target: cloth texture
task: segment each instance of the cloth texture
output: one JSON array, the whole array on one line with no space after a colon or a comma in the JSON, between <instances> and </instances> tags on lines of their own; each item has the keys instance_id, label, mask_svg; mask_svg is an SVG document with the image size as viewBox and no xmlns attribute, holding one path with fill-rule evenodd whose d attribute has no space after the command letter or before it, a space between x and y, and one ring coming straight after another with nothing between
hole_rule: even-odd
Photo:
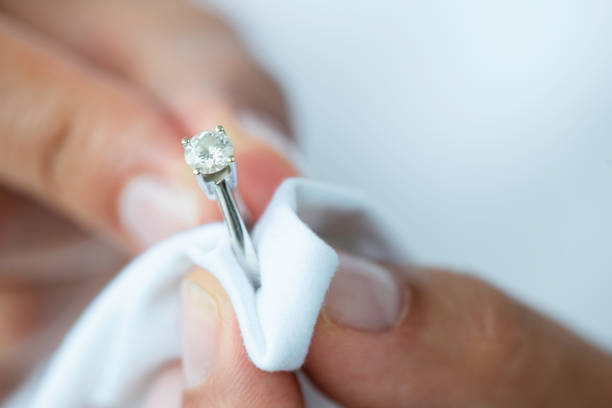
<instances>
[{"instance_id":1,"label":"cloth texture","mask_svg":"<svg viewBox=\"0 0 612 408\"><path fill-rule=\"evenodd\" d=\"M179 320L179 286L182 277L195 267L204 268L217 278L226 291L235 310L248 355L256 366L267 371L298 370L305 359L315 323L328 287L338 264L337 249L379 260L402 262L388 228L363 196L343 189L304 179L289 179L279 187L252 234L260 262L261 286L255 290L233 256L225 227L222 223L213 223L179 234L156 245L135 259L100 293L75 324L53 356L4 406L9 407L138 407L152 375L167 363L180 358Z\"/></svg>"}]
</instances>

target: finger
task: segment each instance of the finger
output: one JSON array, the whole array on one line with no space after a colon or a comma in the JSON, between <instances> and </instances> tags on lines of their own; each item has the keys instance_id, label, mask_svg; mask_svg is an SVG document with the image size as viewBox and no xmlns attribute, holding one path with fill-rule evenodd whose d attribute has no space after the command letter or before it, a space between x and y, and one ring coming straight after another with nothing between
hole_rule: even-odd
<instances>
[{"instance_id":1,"label":"finger","mask_svg":"<svg viewBox=\"0 0 612 408\"><path fill-rule=\"evenodd\" d=\"M42 0L25 2L3 0L5 7L11 12L73 47L89 58L148 90L163 103L169 105L182 123L192 132L214 123L211 106L225 105L231 109L252 111L282 127L286 132L288 128L285 105L279 88L248 54L238 39L226 24L194 3L186 1L129 2L117 1L104 1L84 2L72 0L62 0L54 3L54 8Z\"/></svg>"},{"instance_id":2,"label":"finger","mask_svg":"<svg viewBox=\"0 0 612 408\"><path fill-rule=\"evenodd\" d=\"M342 404L351 407L442 406L543 406L545 401L554 403L550 406L575 406L600 394L612 372L609 357L588 346L551 322L532 313L488 285L473 278L440 271L427 271L410 277L410 285L404 275L392 274L391 270L359 258L343 257L339 271L331 286L321 318L316 328L305 367L306 372L320 388ZM590 367L582 371L592 373L584 380L571 379L579 366ZM601 361L607 361L608 375L601 375ZM560 389L572 388L572 396L565 395ZM569 400L575 404L565 405Z\"/></svg>"},{"instance_id":3,"label":"finger","mask_svg":"<svg viewBox=\"0 0 612 408\"><path fill-rule=\"evenodd\" d=\"M197 188L184 161L179 139L184 135L160 111L138 92L124 84L92 68L5 18L0 18L0 45L3 60L9 62L0 64L0 94L3 104L0 114L0 129L2 147L0 151L0 179L54 206L89 228L113 237L130 248L142 248L173 232L220 217L215 203L207 200ZM266 145L244 136L231 117L224 113L216 116L224 121L235 145L244 199L256 215L261 212L275 187L283 177L293 174L290 165ZM251 170L266 159L268 173ZM251 174L258 179L248 179Z\"/></svg>"},{"instance_id":4,"label":"finger","mask_svg":"<svg viewBox=\"0 0 612 408\"><path fill-rule=\"evenodd\" d=\"M110 275L118 271L129 260L124 253L104 240L84 231L64 217L35 201L13 191L0 187L0 285L15 283L60 283L68 280L84 278L90 279L94 276ZM91 259L100 259L92 264Z\"/></svg>"},{"instance_id":5,"label":"finger","mask_svg":"<svg viewBox=\"0 0 612 408\"><path fill-rule=\"evenodd\" d=\"M182 404L182 395L184 384L183 373L179 362L174 362L163 367L159 372L154 375L149 387L144 396L142 406L144 408L180 408Z\"/></svg>"},{"instance_id":6,"label":"finger","mask_svg":"<svg viewBox=\"0 0 612 408\"><path fill-rule=\"evenodd\" d=\"M179 173L176 159L180 158L179 135L158 111L121 84L95 72L6 18L0 20L0 47L5 63L0 65L0 88L4 107L0 112L0 129L3 147L0 151L0 177L17 188L35 195L41 200L59 207L71 216L94 229L128 240L129 223L122 223L117 205L121 189L137 174L159 174L158 180ZM195 207L195 202L185 188L176 188L178 196L188 198L183 201Z\"/></svg>"},{"instance_id":7,"label":"finger","mask_svg":"<svg viewBox=\"0 0 612 408\"><path fill-rule=\"evenodd\" d=\"M233 309L223 289L215 278L203 271L196 271L187 277L183 283L181 289L183 371L185 375L186 388L183 394L183 407L233 406L270 407L302 407L302 398L296 378L292 373L282 372L271 373L261 371L252 364L246 353Z\"/></svg>"}]
</instances>

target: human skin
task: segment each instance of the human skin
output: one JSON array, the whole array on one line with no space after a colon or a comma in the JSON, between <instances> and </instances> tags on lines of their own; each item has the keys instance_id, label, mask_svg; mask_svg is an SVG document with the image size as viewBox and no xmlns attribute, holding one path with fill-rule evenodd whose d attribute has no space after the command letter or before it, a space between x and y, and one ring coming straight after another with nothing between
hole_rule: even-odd
<instances>
[{"instance_id":1,"label":"human skin","mask_svg":"<svg viewBox=\"0 0 612 408\"><path fill-rule=\"evenodd\" d=\"M240 191L251 212L257 217L273 192L282 179L297 174L281 150L261 138L289 132L286 110L279 88L251 58L231 30L220 20L187 1L87 1L66 0L54 1L0 1L0 196L0 396L7 393L39 361L49 353L84 306L129 257L170 234L220 217L216 204L208 200L198 188L184 160L180 139L222 123L232 139L239 164Z\"/></svg>"},{"instance_id":2,"label":"human skin","mask_svg":"<svg viewBox=\"0 0 612 408\"><path fill-rule=\"evenodd\" d=\"M355 283L349 284L350 297L344 297L342 288L332 284L317 324L303 369L313 383L327 395L347 407L609 407L612 402L612 358L555 322L519 303L485 282L468 275L445 270L387 265L401 295L401 302L392 321L386 326L368 326L367 320L377 316L359 317L352 310L365 301L375 308L367 288ZM195 382L187 376L187 383L183 380L179 362L162 369L153 382L145 407L149 408L179 406L194 408L208 406L303 407L302 396L295 374L285 372L270 373L259 370L251 363L244 349L235 315L228 298L216 279L202 269L187 275L186 281L202 289L215 306L183 302L183 309L195 306L196 310L183 310L183 367L192 365L189 335L194 337L191 347L209 347L207 368ZM202 341L201 334L188 329L191 323L202 323L201 315L211 314L215 315L207 323L206 341ZM341 265L334 280L355 279L354 271ZM353 261L348 267L360 268Z\"/></svg>"},{"instance_id":3,"label":"human skin","mask_svg":"<svg viewBox=\"0 0 612 408\"><path fill-rule=\"evenodd\" d=\"M78 1L0 0L0 289L0 396L10 391L37 362L48 354L83 306L129 257L169 234L220 217L215 203L208 201L197 188L183 159L179 139L222 122L234 142L240 174L240 190L250 210L258 216L281 179L297 174L287 157L256 136L243 119L245 113L281 133L290 133L286 111L280 89L250 57L234 34L221 20L184 1ZM473 277L429 269L407 273L403 266L387 266L402 292L397 317L383 316L389 326L371 325L342 313L341 286L356 279L342 279L343 271L338 274L316 328L305 371L320 388L347 406L609 406L610 357L566 330ZM218 283L202 270L185 278L208 294L217 313L207 322L218 329L206 378L185 389L178 363L162 371L151 385L151 395L183 396L183 406L239 405L260 406L300 406L302 398L293 373L265 373L256 369L246 357L231 306ZM200 318L206 311L192 310L182 318L189 338L192 318ZM183 366L194 366L193 354L184 353Z\"/></svg>"}]
</instances>

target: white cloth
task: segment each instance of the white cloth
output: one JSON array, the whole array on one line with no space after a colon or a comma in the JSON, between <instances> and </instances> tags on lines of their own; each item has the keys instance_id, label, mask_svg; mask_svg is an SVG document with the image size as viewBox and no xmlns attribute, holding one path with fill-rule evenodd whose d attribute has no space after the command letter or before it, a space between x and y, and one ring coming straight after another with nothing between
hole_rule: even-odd
<instances>
[{"instance_id":1,"label":"white cloth","mask_svg":"<svg viewBox=\"0 0 612 408\"><path fill-rule=\"evenodd\" d=\"M399 260L380 219L362 197L341 189L302 179L292 179L284 182L278 189L252 235L260 260L261 286L256 292L234 259L224 225L215 223L182 233L153 247L130 263L101 293L79 319L45 367L6 403L5 407L130 407L139 405L152 374L166 363L180 358L178 322L178 299L180 279L195 266L203 267L218 279L228 294L236 313L248 355L259 368L270 371L299 369L305 358L314 326L328 286L337 266L337 256L333 247L374 259Z\"/></svg>"}]
</instances>

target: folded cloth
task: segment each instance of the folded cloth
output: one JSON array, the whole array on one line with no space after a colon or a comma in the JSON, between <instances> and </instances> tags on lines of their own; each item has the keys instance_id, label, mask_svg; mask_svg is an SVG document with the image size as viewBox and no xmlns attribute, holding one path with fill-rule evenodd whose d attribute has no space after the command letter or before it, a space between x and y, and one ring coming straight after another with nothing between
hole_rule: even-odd
<instances>
[{"instance_id":1,"label":"folded cloth","mask_svg":"<svg viewBox=\"0 0 612 408\"><path fill-rule=\"evenodd\" d=\"M156 245L134 260L105 288L81 316L50 360L6 403L4 407L124 407L139 406L152 375L167 363L181 358L178 328L179 286L181 278L195 267L201 267L213 274L225 289L235 310L246 349L251 360L260 369L270 371L299 369L306 356L314 326L327 289L338 263L336 249L362 255L374 260L401 261L389 231L363 197L342 189L303 179L289 179L280 186L252 234L260 262L261 286L255 291L233 256L225 227L222 223L209 224L177 235Z\"/></svg>"}]
</instances>

